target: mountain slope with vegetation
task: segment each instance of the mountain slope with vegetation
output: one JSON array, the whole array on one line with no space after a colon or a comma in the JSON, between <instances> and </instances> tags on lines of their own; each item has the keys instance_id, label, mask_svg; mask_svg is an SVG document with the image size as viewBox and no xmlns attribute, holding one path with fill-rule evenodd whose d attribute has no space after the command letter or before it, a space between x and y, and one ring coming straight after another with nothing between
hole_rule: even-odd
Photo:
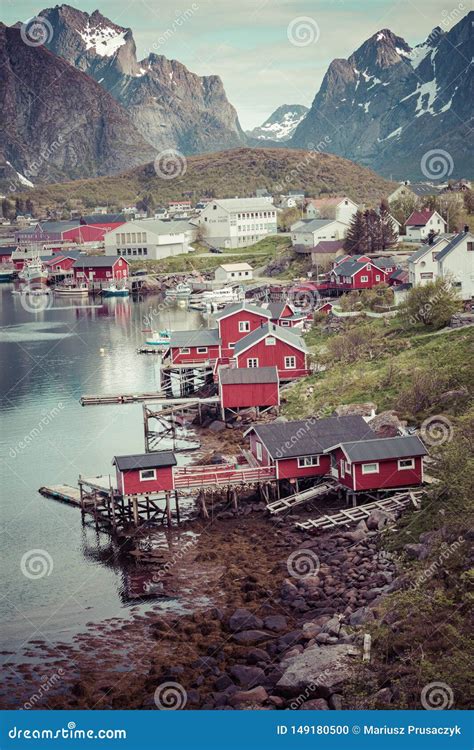
<instances>
[{"instance_id":1,"label":"mountain slope with vegetation","mask_svg":"<svg viewBox=\"0 0 474 750\"><path fill-rule=\"evenodd\" d=\"M40 206L59 206L69 201L81 201L86 205L104 204L120 207L134 202L140 198L149 194L156 205L184 196L189 196L194 200L217 197L221 198L250 195L258 188L265 188L271 193L281 193L293 188L303 188L309 195L346 194L359 202L375 202L392 189L392 184L372 171L340 157L314 151L283 149L262 149L240 148L215 153L189 157L179 165L179 175L173 179L164 179L158 176L153 162L116 176L39 186L27 193Z\"/></svg>"}]
</instances>

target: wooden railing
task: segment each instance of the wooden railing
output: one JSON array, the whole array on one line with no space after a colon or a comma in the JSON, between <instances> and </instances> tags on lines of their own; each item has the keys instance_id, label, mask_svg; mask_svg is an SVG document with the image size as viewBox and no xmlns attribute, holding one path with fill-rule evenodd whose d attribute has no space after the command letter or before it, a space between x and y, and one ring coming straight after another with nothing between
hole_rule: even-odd
<instances>
[{"instance_id":1,"label":"wooden railing","mask_svg":"<svg viewBox=\"0 0 474 750\"><path fill-rule=\"evenodd\" d=\"M194 465L185 467L177 467L173 469L174 484L175 488L182 488L215 485L237 484L249 482L254 483L276 479L276 471L274 467L259 467L259 468L230 465L210 465L198 466Z\"/></svg>"}]
</instances>

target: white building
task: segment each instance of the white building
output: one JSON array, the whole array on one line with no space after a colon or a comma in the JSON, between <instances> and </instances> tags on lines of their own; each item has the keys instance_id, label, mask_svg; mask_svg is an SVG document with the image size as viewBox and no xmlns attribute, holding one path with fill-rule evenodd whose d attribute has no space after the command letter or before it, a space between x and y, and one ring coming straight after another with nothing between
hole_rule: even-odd
<instances>
[{"instance_id":1,"label":"white building","mask_svg":"<svg viewBox=\"0 0 474 750\"><path fill-rule=\"evenodd\" d=\"M426 239L431 231L441 234L446 232L446 222L440 214L436 211L432 211L428 209L420 211L414 211L410 216L405 223L406 231L406 240L419 241Z\"/></svg>"},{"instance_id":2,"label":"white building","mask_svg":"<svg viewBox=\"0 0 474 750\"><path fill-rule=\"evenodd\" d=\"M200 215L192 220L193 224L203 227L205 235L204 239L212 245L219 247L230 248L242 247L252 245L268 235L277 234L277 216L276 209L264 199L260 198L215 199L207 205Z\"/></svg>"},{"instance_id":3,"label":"white building","mask_svg":"<svg viewBox=\"0 0 474 750\"><path fill-rule=\"evenodd\" d=\"M104 241L106 255L119 255L127 257L140 257L155 260L186 253L193 251L189 246L196 229L187 222L173 221L163 221L152 219L145 219L129 222L105 234Z\"/></svg>"},{"instance_id":4,"label":"white building","mask_svg":"<svg viewBox=\"0 0 474 750\"><path fill-rule=\"evenodd\" d=\"M398 185L388 197L388 202L392 203L398 200L402 200L410 197L418 206L422 200L423 201L430 197L438 195L440 191L440 187L427 183L415 183L403 182Z\"/></svg>"},{"instance_id":5,"label":"white building","mask_svg":"<svg viewBox=\"0 0 474 750\"><path fill-rule=\"evenodd\" d=\"M424 285L435 280L438 274L437 254L449 244L449 240L445 238L441 238L431 244L425 244L408 258L408 263L409 283L413 286Z\"/></svg>"},{"instance_id":6,"label":"white building","mask_svg":"<svg viewBox=\"0 0 474 750\"><path fill-rule=\"evenodd\" d=\"M249 264L244 262L245 263L221 264L215 271L214 277L217 282L229 282L231 283L246 280L251 280L253 277L253 269Z\"/></svg>"},{"instance_id":7,"label":"white building","mask_svg":"<svg viewBox=\"0 0 474 750\"><path fill-rule=\"evenodd\" d=\"M466 301L474 299L474 234L468 231L458 234L437 254L438 276L448 279L457 290L459 295L462 300Z\"/></svg>"},{"instance_id":8,"label":"white building","mask_svg":"<svg viewBox=\"0 0 474 750\"><path fill-rule=\"evenodd\" d=\"M306 203L305 214L308 219L335 219L348 225L359 208L357 204L346 196L330 197L314 199L308 199Z\"/></svg>"},{"instance_id":9,"label":"white building","mask_svg":"<svg viewBox=\"0 0 474 750\"><path fill-rule=\"evenodd\" d=\"M315 219L313 220L304 220L297 222L290 227L291 234L292 246L301 245L312 249L319 241L343 239L347 235L348 225L339 221L328 219Z\"/></svg>"}]
</instances>

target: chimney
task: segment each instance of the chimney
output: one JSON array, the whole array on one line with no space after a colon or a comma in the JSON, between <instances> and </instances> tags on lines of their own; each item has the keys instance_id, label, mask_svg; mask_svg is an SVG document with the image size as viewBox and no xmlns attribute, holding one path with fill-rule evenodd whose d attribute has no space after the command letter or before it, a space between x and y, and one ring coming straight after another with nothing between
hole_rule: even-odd
<instances>
[{"instance_id":1,"label":"chimney","mask_svg":"<svg viewBox=\"0 0 474 750\"><path fill-rule=\"evenodd\" d=\"M469 227L468 225L464 225L464 232L466 235L469 231Z\"/></svg>"}]
</instances>

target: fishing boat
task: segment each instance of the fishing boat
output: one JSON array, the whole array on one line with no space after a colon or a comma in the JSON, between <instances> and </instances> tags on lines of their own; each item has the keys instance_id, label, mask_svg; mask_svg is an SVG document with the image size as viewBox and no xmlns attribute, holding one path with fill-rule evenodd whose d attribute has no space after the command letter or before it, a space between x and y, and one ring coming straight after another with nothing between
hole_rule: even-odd
<instances>
[{"instance_id":1,"label":"fishing boat","mask_svg":"<svg viewBox=\"0 0 474 750\"><path fill-rule=\"evenodd\" d=\"M235 303L240 301L245 297L241 287L229 287L231 286L218 289L208 290L201 292L196 292L192 294L188 301L190 306L194 309L207 310L214 310L229 304Z\"/></svg>"},{"instance_id":2,"label":"fishing boat","mask_svg":"<svg viewBox=\"0 0 474 750\"><path fill-rule=\"evenodd\" d=\"M129 297L129 290L125 287L119 287L115 284L110 284L109 286L101 290L102 296L107 298L110 297Z\"/></svg>"},{"instance_id":3,"label":"fishing boat","mask_svg":"<svg viewBox=\"0 0 474 750\"><path fill-rule=\"evenodd\" d=\"M85 296L89 294L89 290L88 286L84 284L79 286L69 285L59 285L54 288L54 293L61 296Z\"/></svg>"},{"instance_id":4,"label":"fishing boat","mask_svg":"<svg viewBox=\"0 0 474 750\"><path fill-rule=\"evenodd\" d=\"M145 341L146 345L159 347L164 348L168 348L170 342L171 336L171 332L168 328L157 332L153 332L153 334L150 338Z\"/></svg>"},{"instance_id":5,"label":"fishing boat","mask_svg":"<svg viewBox=\"0 0 474 750\"><path fill-rule=\"evenodd\" d=\"M22 269L19 273L18 276L21 281L28 284L37 286L42 284L46 284L48 279L48 271L44 266L39 256L37 256L25 261Z\"/></svg>"},{"instance_id":6,"label":"fishing boat","mask_svg":"<svg viewBox=\"0 0 474 750\"><path fill-rule=\"evenodd\" d=\"M172 300L181 300L186 299L190 297L192 293L192 288L188 284L184 283L178 283L175 288L170 289L166 290L165 295L166 298Z\"/></svg>"}]
</instances>

